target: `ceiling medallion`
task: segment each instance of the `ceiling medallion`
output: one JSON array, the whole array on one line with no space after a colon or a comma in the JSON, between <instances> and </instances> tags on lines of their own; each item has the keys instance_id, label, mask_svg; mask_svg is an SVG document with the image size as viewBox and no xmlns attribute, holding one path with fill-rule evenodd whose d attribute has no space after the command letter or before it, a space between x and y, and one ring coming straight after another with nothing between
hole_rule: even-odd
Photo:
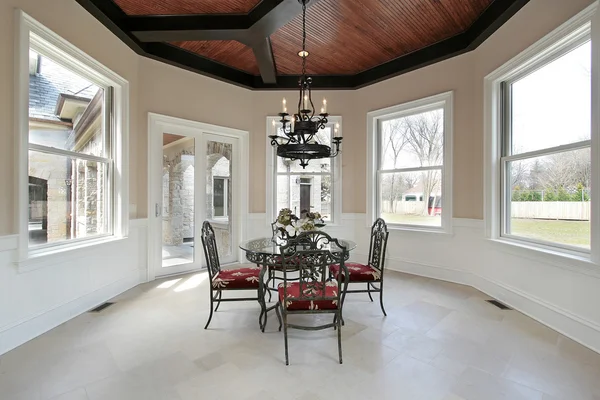
<instances>
[{"instance_id":1,"label":"ceiling medallion","mask_svg":"<svg viewBox=\"0 0 600 400\"><path fill-rule=\"evenodd\" d=\"M332 139L333 150L330 146L318 143L316 135L319 130L325 128L328 121L327 102L324 98L320 114L315 117L315 109L311 95L311 88L312 78L306 76L306 61L308 54L306 50L306 5L311 0L298 0L302 5L302 49L298 54L302 59L302 72L299 82L299 97L297 113L291 115L287 113L286 98L282 102L282 111L278 115L282 118L278 121L282 124L282 131L284 136L276 135L269 136L272 145L277 147L277 156L299 161L303 169L308 165L309 160L334 157L339 154L342 137L335 135ZM333 134L337 134L337 128Z\"/></svg>"}]
</instances>

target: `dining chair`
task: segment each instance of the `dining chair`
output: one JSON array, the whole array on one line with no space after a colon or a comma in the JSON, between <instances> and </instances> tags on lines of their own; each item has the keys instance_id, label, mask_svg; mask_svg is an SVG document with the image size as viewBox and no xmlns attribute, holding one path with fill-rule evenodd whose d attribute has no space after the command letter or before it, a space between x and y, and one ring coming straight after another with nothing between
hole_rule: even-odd
<instances>
[{"instance_id":1,"label":"dining chair","mask_svg":"<svg viewBox=\"0 0 600 400\"><path fill-rule=\"evenodd\" d=\"M216 312L222 302L251 301L258 301L262 309L259 280L261 267L253 265L247 265L242 267L231 269L221 269L214 230L208 221L204 221L202 226L201 237L205 255L210 282L210 314L204 329L207 329L211 321L213 314L213 307ZM256 291L256 297L236 298L222 298L223 291L240 291L242 290L249 290ZM216 301L216 307L213 306Z\"/></svg>"},{"instance_id":2,"label":"dining chair","mask_svg":"<svg viewBox=\"0 0 600 400\"><path fill-rule=\"evenodd\" d=\"M383 314L387 317L383 302L384 266L387 243L389 234L386 223L382 218L378 218L372 226L371 231L368 261L367 264L363 264L354 262L347 262L346 265L348 279L349 284L366 284L367 289L352 289L346 290L343 297L348 293L368 293L370 300L373 301L372 292L380 294L380 304ZM330 276L334 279L340 279L340 270L344 276L343 270L339 264L334 264L330 266Z\"/></svg>"},{"instance_id":3,"label":"dining chair","mask_svg":"<svg viewBox=\"0 0 600 400\"><path fill-rule=\"evenodd\" d=\"M280 322L279 331L283 325L286 366L289 365L288 338L288 328L307 330L320 330L333 327L337 332L339 362L342 363L341 325L342 315L342 295L348 284L348 273L344 262L348 254L348 250L335 239L323 232L317 231L306 231L289 240L281 246L283 273L283 282L278 285L278 307L281 312L277 314ZM316 326L308 326L289 323L288 316L297 314L334 314L333 323ZM342 279L336 280L328 279L328 267L335 262L342 272ZM287 265L297 269L298 277L288 278L289 272Z\"/></svg>"}]
</instances>

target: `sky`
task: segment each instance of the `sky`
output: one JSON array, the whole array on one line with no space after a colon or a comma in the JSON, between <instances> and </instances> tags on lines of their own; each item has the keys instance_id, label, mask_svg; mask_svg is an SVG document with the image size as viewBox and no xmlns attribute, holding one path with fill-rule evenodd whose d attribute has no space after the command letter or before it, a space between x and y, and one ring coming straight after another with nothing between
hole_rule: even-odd
<instances>
[{"instance_id":1,"label":"sky","mask_svg":"<svg viewBox=\"0 0 600 400\"><path fill-rule=\"evenodd\" d=\"M513 112L513 154L515 154L547 148L589 139L591 132L591 44L588 42L512 84Z\"/></svg>"}]
</instances>

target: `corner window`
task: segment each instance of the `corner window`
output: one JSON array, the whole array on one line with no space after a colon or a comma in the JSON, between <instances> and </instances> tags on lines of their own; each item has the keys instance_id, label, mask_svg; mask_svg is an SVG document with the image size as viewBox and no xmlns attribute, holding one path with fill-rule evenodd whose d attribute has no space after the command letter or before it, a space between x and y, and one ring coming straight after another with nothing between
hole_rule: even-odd
<instances>
[{"instance_id":1,"label":"corner window","mask_svg":"<svg viewBox=\"0 0 600 400\"><path fill-rule=\"evenodd\" d=\"M15 73L18 84L18 104L19 116L17 123L20 134L19 149L19 191L20 259L25 261L30 253L41 254L57 248L68 248L73 244L115 236L123 236L127 234L128 202L126 179L127 142L126 138L128 86L127 82L86 55L25 14L21 12L17 28L19 63Z\"/></svg>"},{"instance_id":2,"label":"corner window","mask_svg":"<svg viewBox=\"0 0 600 400\"><path fill-rule=\"evenodd\" d=\"M338 223L341 211L341 181L340 176L341 154L333 158L310 160L309 164L304 170L299 164L298 160L293 161L288 159L277 157L275 149L269 144L268 154L271 154L271 162L268 166L271 184L267 183L272 189L272 196L268 199L271 203L272 221L282 208L290 208L296 215L301 216L305 211L319 212L327 223ZM335 135L341 135L341 117L329 117L329 123L317 133L318 142L331 146L331 138ZM269 117L267 122L270 129L281 129L276 117Z\"/></svg>"},{"instance_id":3,"label":"corner window","mask_svg":"<svg viewBox=\"0 0 600 400\"><path fill-rule=\"evenodd\" d=\"M370 113L368 119L372 130L371 137L372 147L370 164L374 166L372 192L373 219L380 217L393 227L413 229L442 230L449 229L451 213L448 199L451 195L449 168L451 155L450 151L451 135L451 92L429 98Z\"/></svg>"},{"instance_id":4,"label":"corner window","mask_svg":"<svg viewBox=\"0 0 600 400\"><path fill-rule=\"evenodd\" d=\"M551 56L540 59L536 64L501 82L502 116L502 126L500 172L502 178L501 219L501 236L524 241L568 249L590 251L590 214L592 201L590 188L592 179L591 154L591 43L588 37L558 48Z\"/></svg>"},{"instance_id":5,"label":"corner window","mask_svg":"<svg viewBox=\"0 0 600 400\"><path fill-rule=\"evenodd\" d=\"M111 121L112 117L111 87L102 87L79 75L31 46L29 73L29 124L28 147L29 218L28 223L29 246L33 248L79 239L90 238L113 233L110 216L112 211L111 195L113 166Z\"/></svg>"}]
</instances>

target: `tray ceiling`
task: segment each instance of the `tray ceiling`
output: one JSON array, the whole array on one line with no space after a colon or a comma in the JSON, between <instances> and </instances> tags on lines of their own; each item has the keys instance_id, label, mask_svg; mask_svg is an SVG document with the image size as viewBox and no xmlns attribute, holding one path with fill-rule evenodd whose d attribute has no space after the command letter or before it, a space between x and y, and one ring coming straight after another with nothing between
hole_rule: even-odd
<instances>
[{"instance_id":1,"label":"tray ceiling","mask_svg":"<svg viewBox=\"0 0 600 400\"><path fill-rule=\"evenodd\" d=\"M298 52L301 47L301 6L296 0L76 0L139 54L241 86L257 89L296 88L301 68ZM310 0L307 11L307 71L313 78L315 88L356 89L437 62L474 49L529 1L521 0Z\"/></svg>"}]
</instances>

